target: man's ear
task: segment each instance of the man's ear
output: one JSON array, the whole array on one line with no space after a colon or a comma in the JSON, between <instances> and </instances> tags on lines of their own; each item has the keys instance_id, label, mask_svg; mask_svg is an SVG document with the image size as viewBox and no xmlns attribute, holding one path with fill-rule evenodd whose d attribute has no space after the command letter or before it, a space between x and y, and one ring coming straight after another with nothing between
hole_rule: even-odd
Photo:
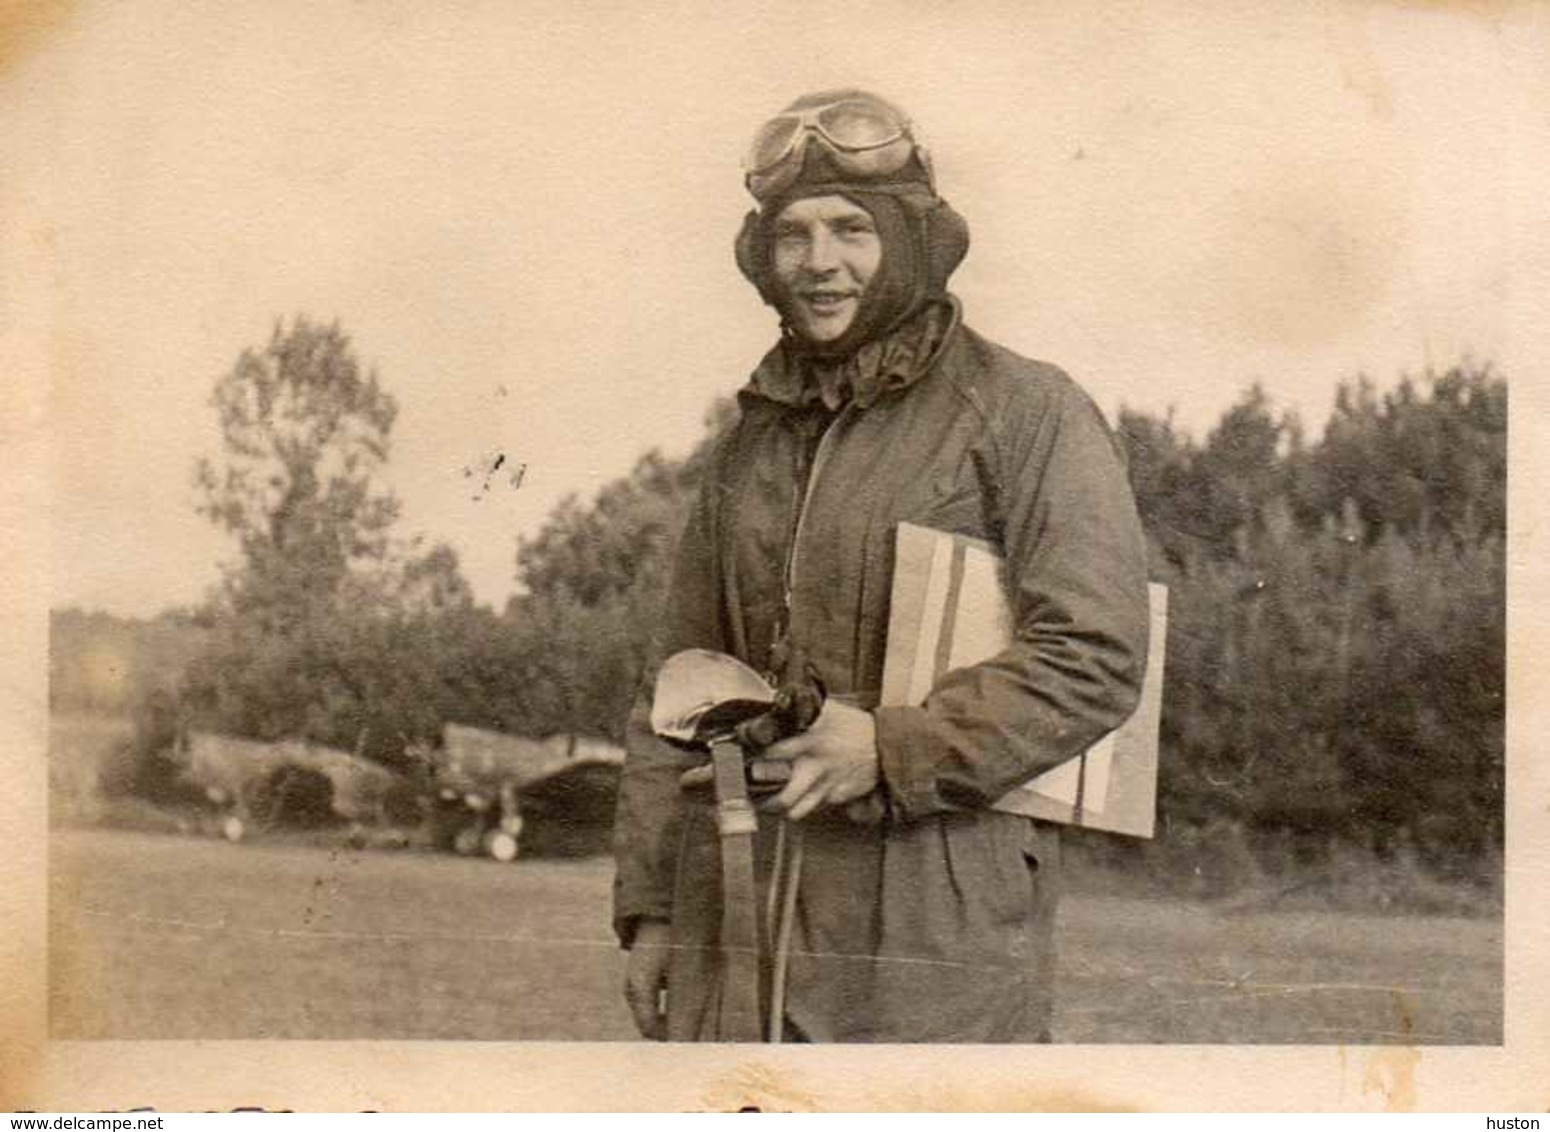
<instances>
[{"instance_id":1,"label":"man's ear","mask_svg":"<svg viewBox=\"0 0 1550 1132\"><path fill-rule=\"evenodd\" d=\"M773 305L774 298L770 283L767 246L763 236L760 212L751 210L745 217L736 238L734 247L737 266L741 272L755 287L766 303Z\"/></svg>"}]
</instances>

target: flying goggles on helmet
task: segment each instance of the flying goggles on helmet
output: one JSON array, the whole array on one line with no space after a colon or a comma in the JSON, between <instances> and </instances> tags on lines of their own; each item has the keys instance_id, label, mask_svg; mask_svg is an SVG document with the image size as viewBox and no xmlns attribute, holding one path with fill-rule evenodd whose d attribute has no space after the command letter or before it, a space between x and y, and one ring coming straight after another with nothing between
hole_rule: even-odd
<instances>
[{"instance_id":1,"label":"flying goggles on helmet","mask_svg":"<svg viewBox=\"0 0 1550 1132\"><path fill-rule=\"evenodd\" d=\"M901 112L876 98L849 94L818 105L786 110L769 121L757 132L744 163L746 185L754 197L761 200L792 185L801 173L810 143L821 144L829 161L844 175L870 180L886 178L903 170L914 157L934 194L934 179L927 151L915 134L911 123Z\"/></svg>"}]
</instances>

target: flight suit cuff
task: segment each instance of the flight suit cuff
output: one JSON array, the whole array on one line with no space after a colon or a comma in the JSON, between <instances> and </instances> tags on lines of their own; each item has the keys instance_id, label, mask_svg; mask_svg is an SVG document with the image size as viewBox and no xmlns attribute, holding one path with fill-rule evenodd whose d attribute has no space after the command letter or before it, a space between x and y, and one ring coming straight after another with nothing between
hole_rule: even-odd
<instances>
[{"instance_id":1,"label":"flight suit cuff","mask_svg":"<svg viewBox=\"0 0 1550 1132\"><path fill-rule=\"evenodd\" d=\"M912 706L877 707L873 712L880 774L887 792L892 811L899 816L907 818L919 817L946 809L937 791L934 754L935 738L927 727L925 709Z\"/></svg>"}]
</instances>

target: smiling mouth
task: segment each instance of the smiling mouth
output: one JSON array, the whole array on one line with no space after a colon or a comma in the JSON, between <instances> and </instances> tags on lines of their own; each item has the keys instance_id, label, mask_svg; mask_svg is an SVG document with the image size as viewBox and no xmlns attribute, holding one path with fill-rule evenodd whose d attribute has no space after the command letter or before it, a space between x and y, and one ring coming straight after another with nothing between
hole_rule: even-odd
<instances>
[{"instance_id":1,"label":"smiling mouth","mask_svg":"<svg viewBox=\"0 0 1550 1132\"><path fill-rule=\"evenodd\" d=\"M820 313L837 311L847 302L856 296L851 292L820 291L803 293L801 298L808 306Z\"/></svg>"}]
</instances>

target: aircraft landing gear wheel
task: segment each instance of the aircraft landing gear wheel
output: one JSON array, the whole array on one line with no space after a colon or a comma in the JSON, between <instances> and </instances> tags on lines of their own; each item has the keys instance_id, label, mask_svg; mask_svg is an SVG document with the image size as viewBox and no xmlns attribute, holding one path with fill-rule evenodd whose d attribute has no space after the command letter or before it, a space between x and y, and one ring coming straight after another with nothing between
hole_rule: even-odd
<instances>
[{"instance_id":1,"label":"aircraft landing gear wheel","mask_svg":"<svg viewBox=\"0 0 1550 1132\"><path fill-rule=\"evenodd\" d=\"M487 851L491 858L502 863L509 863L515 860L518 854L518 846L516 838L509 833L502 831L494 831L487 839Z\"/></svg>"}]
</instances>

